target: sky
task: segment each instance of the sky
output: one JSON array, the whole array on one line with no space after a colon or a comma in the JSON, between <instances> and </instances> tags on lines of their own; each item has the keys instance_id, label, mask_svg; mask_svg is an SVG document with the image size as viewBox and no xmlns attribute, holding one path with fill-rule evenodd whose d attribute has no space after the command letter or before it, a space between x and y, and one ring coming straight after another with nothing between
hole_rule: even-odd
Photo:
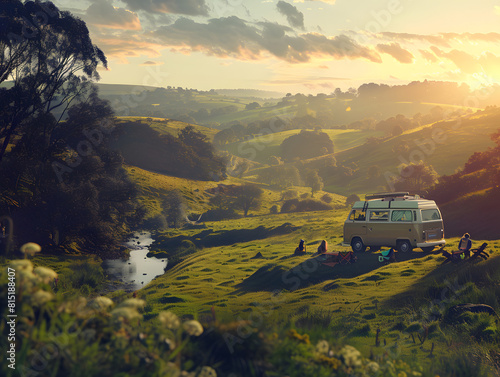
<instances>
[{"instance_id":1,"label":"sky","mask_svg":"<svg viewBox=\"0 0 500 377\"><path fill-rule=\"evenodd\" d=\"M257 89L293 93L331 93L337 88L344 90L370 82L399 85L415 81L432 80L464 82L474 89L500 82L500 0L207 0L52 0L60 9L69 11L87 22L93 42L104 51L108 59L108 70L100 69L101 83L181 87L203 90L229 88Z\"/></svg>"}]
</instances>

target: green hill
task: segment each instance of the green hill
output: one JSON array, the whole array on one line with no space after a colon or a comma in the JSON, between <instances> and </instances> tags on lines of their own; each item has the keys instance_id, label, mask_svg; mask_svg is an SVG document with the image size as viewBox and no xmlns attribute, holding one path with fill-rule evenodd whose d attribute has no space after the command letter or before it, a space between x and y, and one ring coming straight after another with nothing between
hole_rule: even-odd
<instances>
[{"instance_id":1,"label":"green hill","mask_svg":"<svg viewBox=\"0 0 500 377\"><path fill-rule=\"evenodd\" d=\"M494 145L489 136L498 130L500 122L500 109L492 109L491 110L478 112L472 115L453 120L433 124L395 137L358 146L335 154L338 164L348 165L356 164L358 171L355 176L349 183L330 180L325 182L329 191L346 194L353 192L357 193L372 192L389 184L388 178L399 175L398 166L403 163L416 162L422 160L426 163L432 165L439 175L451 174L461 167L474 152L484 150ZM368 169L372 166L378 166L381 173L380 177L375 179L368 179Z\"/></svg>"},{"instance_id":2,"label":"green hill","mask_svg":"<svg viewBox=\"0 0 500 377\"><path fill-rule=\"evenodd\" d=\"M221 148L237 156L249 158L261 163L267 163L270 156L280 156L280 145L285 139L293 135L299 134L301 130L295 129L259 136L246 141L240 141L224 145ZM363 144L371 137L379 137L383 135L383 132L377 131L346 130L330 129L322 129L321 131L326 133L334 143L335 152L338 153L343 151Z\"/></svg>"}]
</instances>

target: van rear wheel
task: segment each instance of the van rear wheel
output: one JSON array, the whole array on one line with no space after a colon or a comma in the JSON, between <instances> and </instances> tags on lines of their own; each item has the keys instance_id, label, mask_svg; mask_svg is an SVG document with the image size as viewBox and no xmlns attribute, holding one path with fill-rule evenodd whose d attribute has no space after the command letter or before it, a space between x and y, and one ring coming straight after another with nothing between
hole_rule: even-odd
<instances>
[{"instance_id":1,"label":"van rear wheel","mask_svg":"<svg viewBox=\"0 0 500 377\"><path fill-rule=\"evenodd\" d=\"M366 249L366 244L365 246L363 242L360 237L356 237L352 240L351 245L351 247L354 252L364 252Z\"/></svg>"},{"instance_id":2,"label":"van rear wheel","mask_svg":"<svg viewBox=\"0 0 500 377\"><path fill-rule=\"evenodd\" d=\"M412 247L410 242L407 240L397 241L397 248L398 252L410 252L412 251Z\"/></svg>"}]
</instances>

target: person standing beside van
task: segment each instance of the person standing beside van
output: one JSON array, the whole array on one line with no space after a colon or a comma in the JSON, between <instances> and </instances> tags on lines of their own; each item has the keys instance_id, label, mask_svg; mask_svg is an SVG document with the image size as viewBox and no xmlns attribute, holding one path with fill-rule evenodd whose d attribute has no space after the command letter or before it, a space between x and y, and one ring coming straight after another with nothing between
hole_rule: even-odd
<instances>
[{"instance_id":1,"label":"person standing beside van","mask_svg":"<svg viewBox=\"0 0 500 377\"><path fill-rule=\"evenodd\" d=\"M458 247L460 252L463 252L468 258L470 255L470 251L472 244L469 233L465 233L459 242L459 246Z\"/></svg>"}]
</instances>

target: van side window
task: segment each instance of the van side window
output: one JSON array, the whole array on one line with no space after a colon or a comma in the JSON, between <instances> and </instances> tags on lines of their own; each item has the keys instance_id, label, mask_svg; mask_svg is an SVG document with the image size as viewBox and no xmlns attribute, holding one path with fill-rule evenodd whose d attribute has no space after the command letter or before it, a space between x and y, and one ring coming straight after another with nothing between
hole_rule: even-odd
<instances>
[{"instance_id":1,"label":"van side window","mask_svg":"<svg viewBox=\"0 0 500 377\"><path fill-rule=\"evenodd\" d=\"M365 221L366 217L366 212L365 212L361 210L353 210L350 215L349 218L349 220L354 221Z\"/></svg>"},{"instance_id":2,"label":"van side window","mask_svg":"<svg viewBox=\"0 0 500 377\"><path fill-rule=\"evenodd\" d=\"M393 210L391 217L391 221L396 222L411 222L412 220L412 212L409 210Z\"/></svg>"},{"instance_id":3,"label":"van side window","mask_svg":"<svg viewBox=\"0 0 500 377\"><path fill-rule=\"evenodd\" d=\"M427 210L421 210L422 217L422 221L427 221L440 220L441 218L439 211L436 209L429 209Z\"/></svg>"},{"instance_id":4,"label":"van side window","mask_svg":"<svg viewBox=\"0 0 500 377\"><path fill-rule=\"evenodd\" d=\"M388 221L389 219L389 211L370 211L370 221Z\"/></svg>"}]
</instances>

